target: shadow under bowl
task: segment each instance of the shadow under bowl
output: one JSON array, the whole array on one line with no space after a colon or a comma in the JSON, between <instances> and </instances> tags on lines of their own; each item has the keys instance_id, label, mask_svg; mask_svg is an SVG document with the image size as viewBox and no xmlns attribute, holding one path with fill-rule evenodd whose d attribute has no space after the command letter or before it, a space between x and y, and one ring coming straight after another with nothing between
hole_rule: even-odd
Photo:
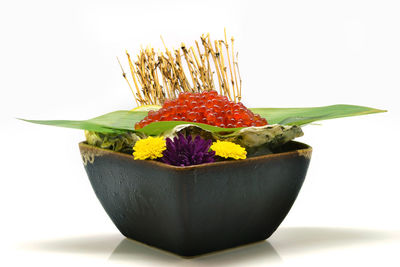
<instances>
[{"instance_id":1,"label":"shadow under bowl","mask_svg":"<svg viewBox=\"0 0 400 267\"><path fill-rule=\"evenodd\" d=\"M83 142L79 145L86 171L96 195L105 210L115 225L124 236L183 256L193 256L267 239L278 227L286 216L294 202L304 181L311 157L312 148L306 144L291 141L272 154L254 157L243 160L218 162L184 167L177 167L154 161L133 160L133 156L91 146Z\"/></svg>"}]
</instances>

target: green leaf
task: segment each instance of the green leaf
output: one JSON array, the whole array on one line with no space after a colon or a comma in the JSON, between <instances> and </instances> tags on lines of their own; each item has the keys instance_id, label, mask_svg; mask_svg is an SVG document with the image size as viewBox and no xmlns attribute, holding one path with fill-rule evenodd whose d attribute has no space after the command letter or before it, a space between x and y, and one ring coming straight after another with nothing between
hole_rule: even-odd
<instances>
[{"instance_id":1,"label":"green leaf","mask_svg":"<svg viewBox=\"0 0 400 267\"><path fill-rule=\"evenodd\" d=\"M143 119L147 114L147 112L133 111L115 111L92 119L86 120L77 121L69 120L32 120L20 119L25 121L37 124L56 126L62 127L79 129L105 133L121 133L129 130L133 132L135 123Z\"/></svg>"},{"instance_id":2,"label":"green leaf","mask_svg":"<svg viewBox=\"0 0 400 267\"><path fill-rule=\"evenodd\" d=\"M255 108L251 109L253 112L258 114L262 117L266 118L269 124L274 124L297 125L299 126L313 122L318 121L344 117L355 116L370 114L384 112L387 110L381 110L362 106L350 105L345 105L341 104L339 105L335 105L319 107L303 108Z\"/></svg>"},{"instance_id":3,"label":"green leaf","mask_svg":"<svg viewBox=\"0 0 400 267\"><path fill-rule=\"evenodd\" d=\"M259 114L267 119L269 124L277 124L296 125L300 126L311 122L336 118L361 115L383 112L386 111L367 107L348 105L332 105L332 106L305 108L257 108L251 109L253 112ZM24 120L32 123L79 129L105 133L120 133L128 131L134 131L134 125L146 116L148 112L138 111L116 111L92 119L80 121L64 120ZM137 131L149 135L158 135L181 124L193 124L212 132L233 132L242 128L222 128L199 123L176 121L163 121L152 123Z\"/></svg>"},{"instance_id":4,"label":"green leaf","mask_svg":"<svg viewBox=\"0 0 400 267\"><path fill-rule=\"evenodd\" d=\"M233 132L241 129L244 127L238 128L224 128L213 126L207 124L191 122L177 121L158 121L160 122L155 122L151 123L144 127L136 131L143 133L147 135L159 135L165 131L173 129L175 126L185 124L189 124L198 126L205 130L212 132Z\"/></svg>"}]
</instances>

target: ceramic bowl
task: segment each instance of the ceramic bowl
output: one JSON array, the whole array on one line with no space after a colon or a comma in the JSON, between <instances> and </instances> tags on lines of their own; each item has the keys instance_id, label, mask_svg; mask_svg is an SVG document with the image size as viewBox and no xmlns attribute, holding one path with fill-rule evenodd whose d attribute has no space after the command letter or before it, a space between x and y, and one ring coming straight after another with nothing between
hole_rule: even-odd
<instances>
[{"instance_id":1,"label":"ceramic bowl","mask_svg":"<svg viewBox=\"0 0 400 267\"><path fill-rule=\"evenodd\" d=\"M243 160L224 161L187 167L177 167L154 161L133 160L133 156L91 146L83 142L79 145L85 168L96 196L115 225L124 236L183 256L193 256L213 251L220 250L266 239L277 229L291 208L304 181L311 157L312 148L305 144L293 141L286 144L272 154L254 157Z\"/></svg>"}]
</instances>

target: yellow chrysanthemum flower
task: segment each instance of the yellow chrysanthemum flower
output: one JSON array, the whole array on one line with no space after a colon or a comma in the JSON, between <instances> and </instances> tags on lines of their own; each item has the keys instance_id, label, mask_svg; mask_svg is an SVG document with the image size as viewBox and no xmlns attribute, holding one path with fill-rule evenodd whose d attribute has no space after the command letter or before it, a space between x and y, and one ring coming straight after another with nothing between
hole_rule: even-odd
<instances>
[{"instance_id":1,"label":"yellow chrysanthemum flower","mask_svg":"<svg viewBox=\"0 0 400 267\"><path fill-rule=\"evenodd\" d=\"M218 140L212 144L210 148L211 150L215 151L215 155L226 158L242 159L246 159L247 152L246 152L245 148L244 148L237 144L231 142L225 141L220 141Z\"/></svg>"},{"instance_id":2,"label":"yellow chrysanthemum flower","mask_svg":"<svg viewBox=\"0 0 400 267\"><path fill-rule=\"evenodd\" d=\"M135 160L155 159L158 158L163 157L163 152L166 148L166 142L164 138L162 137L147 137L149 138L139 140L136 142L133 148L134 151L133 154Z\"/></svg>"}]
</instances>

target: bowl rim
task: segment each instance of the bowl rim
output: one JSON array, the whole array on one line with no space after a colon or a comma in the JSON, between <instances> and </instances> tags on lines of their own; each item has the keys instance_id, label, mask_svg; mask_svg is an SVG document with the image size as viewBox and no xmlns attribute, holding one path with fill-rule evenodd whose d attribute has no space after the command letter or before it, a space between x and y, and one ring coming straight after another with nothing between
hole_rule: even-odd
<instances>
[{"instance_id":1,"label":"bowl rim","mask_svg":"<svg viewBox=\"0 0 400 267\"><path fill-rule=\"evenodd\" d=\"M234 164L253 162L261 160L274 159L284 157L296 156L300 157L301 156L310 159L313 150L311 146L307 144L301 142L293 141L289 141L296 144L305 146L306 147L289 151L263 155L248 158L241 160L233 160L221 161L209 163L204 163L196 165L186 166L176 166L153 160L134 160L133 156L129 154L102 148L87 144L86 140L79 143L79 147L82 155L88 151L91 157L101 156L109 154L120 157L137 162L140 162L144 164L148 164L176 171L197 169L212 166L226 165L227 166Z\"/></svg>"}]
</instances>

